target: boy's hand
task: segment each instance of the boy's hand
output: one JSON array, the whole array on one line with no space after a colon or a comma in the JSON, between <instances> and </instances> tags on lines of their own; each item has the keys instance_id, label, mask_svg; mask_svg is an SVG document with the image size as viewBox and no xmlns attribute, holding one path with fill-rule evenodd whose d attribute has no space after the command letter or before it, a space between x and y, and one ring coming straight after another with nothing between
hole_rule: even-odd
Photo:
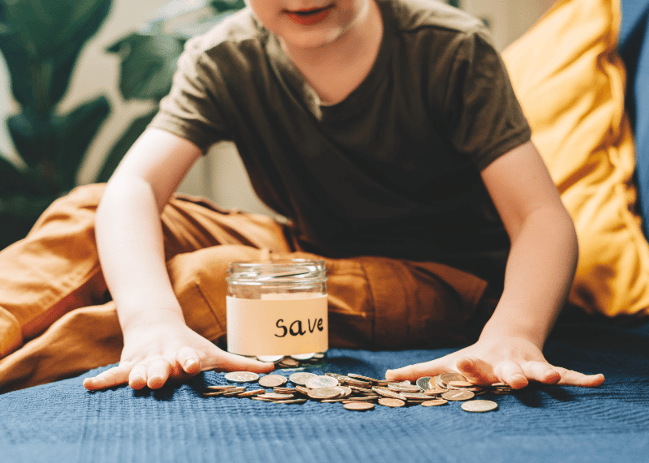
<instances>
[{"instance_id":1,"label":"boy's hand","mask_svg":"<svg viewBox=\"0 0 649 463\"><path fill-rule=\"evenodd\" d=\"M602 374L588 375L549 364L538 347L527 339L515 337L500 337L496 339L482 339L470 346L453 353L437 359L404 367L386 372L386 379L395 381L404 380L416 381L417 378L451 372L459 372L471 382L480 385L488 385L501 382L506 383L516 390L525 387L532 381L548 384L553 384L588 387L598 387L606 380Z\"/></svg>"},{"instance_id":2,"label":"boy's hand","mask_svg":"<svg viewBox=\"0 0 649 463\"><path fill-rule=\"evenodd\" d=\"M182 381L203 371L209 370L226 371L241 370L265 373L274 370L274 365L253 360L224 351L183 324L159 323L130 330L124 336L124 347L119 365L103 372L94 377L85 379L83 385L89 390L97 390L127 384L134 389L141 389L147 386L152 389L159 389L169 380Z\"/></svg>"}]
</instances>

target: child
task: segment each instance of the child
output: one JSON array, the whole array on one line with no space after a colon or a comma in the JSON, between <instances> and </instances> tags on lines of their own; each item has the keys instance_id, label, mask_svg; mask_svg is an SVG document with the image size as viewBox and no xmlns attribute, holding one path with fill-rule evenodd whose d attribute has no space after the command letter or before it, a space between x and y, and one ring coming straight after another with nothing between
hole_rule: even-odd
<instances>
[{"instance_id":1,"label":"child","mask_svg":"<svg viewBox=\"0 0 649 463\"><path fill-rule=\"evenodd\" d=\"M504 67L481 23L434 0L248 0L248 6L206 35L188 42L170 93L155 120L130 150L107 185L96 213L96 243L104 277L117 310L124 344L119 365L83 382L90 391L128 383L133 389L162 387L169 379L182 379L207 369L269 371L273 366L224 352L210 341L223 334L224 306L220 286L228 261L257 258L263 248L278 256L318 255L328 262L331 344L348 347L394 348L429 345L436 340L475 341L472 345L446 357L386 372L387 379L404 380L456 370L478 384L503 382L520 389L532 381L592 387L603 383L603 375L588 376L548 364L540 351L568 294L577 261L577 242L572 222L541 159L530 140L530 131L511 89ZM291 221L286 224L249 214L227 213L171 196L188 169L213 143L223 140L234 140L259 198ZM189 327L193 304L184 295L198 291L208 302L220 330L201 335ZM183 268L209 266L185 278ZM32 236L12 249L23 253ZM10 309L0 290L0 308ZM179 291L179 281L188 280L187 289Z\"/></svg>"}]
</instances>

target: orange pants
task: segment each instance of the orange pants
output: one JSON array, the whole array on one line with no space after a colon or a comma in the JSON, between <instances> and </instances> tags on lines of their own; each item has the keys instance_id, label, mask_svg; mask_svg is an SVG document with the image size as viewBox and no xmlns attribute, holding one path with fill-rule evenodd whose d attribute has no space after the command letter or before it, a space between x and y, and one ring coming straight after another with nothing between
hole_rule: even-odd
<instances>
[{"instance_id":1,"label":"orange pants","mask_svg":"<svg viewBox=\"0 0 649 463\"><path fill-rule=\"evenodd\" d=\"M118 362L122 346L122 336L115 308L103 277L97 255L94 236L94 213L103 192L103 185L91 185L78 188L49 207L26 238L0 252L0 393L77 375L94 368ZM475 337L493 309L493 301L485 302L486 281L442 264L365 256L340 259L326 259L328 282L330 347L378 349L425 348L445 342L464 343ZM226 331L225 312L226 272L229 262L258 259L267 251L278 258L321 257L301 252L292 236L290 228L262 215L220 210L200 198L176 195L164 209L162 216L168 271L189 327L213 342L223 341Z\"/></svg>"}]
</instances>

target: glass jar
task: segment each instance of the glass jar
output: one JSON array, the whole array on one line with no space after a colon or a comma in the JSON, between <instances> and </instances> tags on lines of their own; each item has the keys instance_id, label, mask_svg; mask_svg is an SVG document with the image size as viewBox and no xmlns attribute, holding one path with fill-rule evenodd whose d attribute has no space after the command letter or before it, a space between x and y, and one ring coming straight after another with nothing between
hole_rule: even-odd
<instances>
[{"instance_id":1,"label":"glass jar","mask_svg":"<svg viewBox=\"0 0 649 463\"><path fill-rule=\"evenodd\" d=\"M230 264L227 277L228 291L226 300L228 352L252 356L299 355L316 352L325 352L328 348L328 323L327 312L326 267L323 260L295 259L259 262L235 262Z\"/></svg>"}]
</instances>

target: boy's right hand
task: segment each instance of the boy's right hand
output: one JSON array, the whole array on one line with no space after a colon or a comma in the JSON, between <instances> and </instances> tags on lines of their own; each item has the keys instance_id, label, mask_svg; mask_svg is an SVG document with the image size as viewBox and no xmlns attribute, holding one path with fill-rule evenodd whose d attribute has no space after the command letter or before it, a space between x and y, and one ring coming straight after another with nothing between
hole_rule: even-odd
<instances>
[{"instance_id":1,"label":"boy's right hand","mask_svg":"<svg viewBox=\"0 0 649 463\"><path fill-rule=\"evenodd\" d=\"M242 370L266 374L274 369L274 365L257 361L223 351L182 323L159 322L154 324L129 329L124 335L124 347L119 365L103 372L96 376L84 380L83 385L89 390L98 390L126 384L137 390L147 386L152 389L160 389L168 380L181 381L207 370L226 371Z\"/></svg>"}]
</instances>

